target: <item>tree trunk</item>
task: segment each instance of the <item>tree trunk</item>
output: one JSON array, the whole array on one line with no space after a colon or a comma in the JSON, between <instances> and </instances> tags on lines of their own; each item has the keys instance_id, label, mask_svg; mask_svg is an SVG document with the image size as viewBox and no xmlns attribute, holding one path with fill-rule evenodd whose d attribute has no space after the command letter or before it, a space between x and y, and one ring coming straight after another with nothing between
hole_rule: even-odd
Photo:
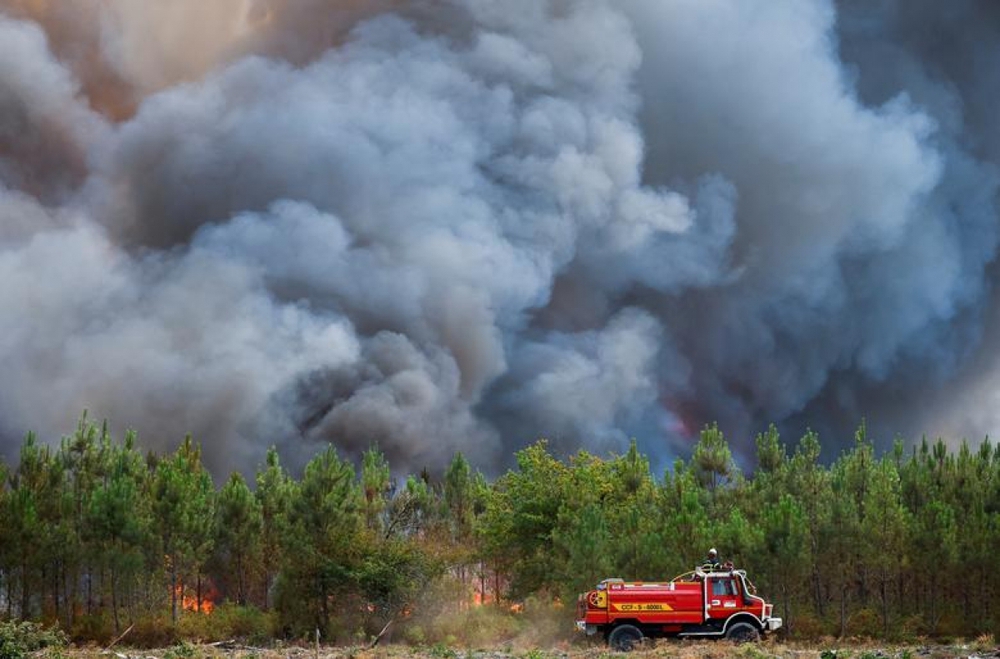
<instances>
[{"instance_id":1,"label":"tree trunk","mask_svg":"<svg viewBox=\"0 0 1000 659\"><path fill-rule=\"evenodd\" d=\"M117 594L117 578L116 571L113 567L111 570L111 596L114 622L116 635L121 633L118 607Z\"/></svg>"},{"instance_id":2,"label":"tree trunk","mask_svg":"<svg viewBox=\"0 0 1000 659\"><path fill-rule=\"evenodd\" d=\"M244 579L242 563L242 553L237 551L236 558L237 580L237 603L241 606L246 605L244 591Z\"/></svg>"},{"instance_id":3,"label":"tree trunk","mask_svg":"<svg viewBox=\"0 0 1000 659\"><path fill-rule=\"evenodd\" d=\"M29 606L30 602L29 598L28 575L27 560L25 556L22 556L21 577L21 595L20 618L25 621L29 616Z\"/></svg>"},{"instance_id":4,"label":"tree trunk","mask_svg":"<svg viewBox=\"0 0 1000 659\"><path fill-rule=\"evenodd\" d=\"M888 637L889 632L888 613L888 607L887 578L884 574L880 584L881 599L882 603L883 633L885 637Z\"/></svg>"},{"instance_id":5,"label":"tree trunk","mask_svg":"<svg viewBox=\"0 0 1000 659\"><path fill-rule=\"evenodd\" d=\"M7 620L13 620L13 579L12 579L9 571L4 573L7 593Z\"/></svg>"},{"instance_id":6,"label":"tree trunk","mask_svg":"<svg viewBox=\"0 0 1000 659\"><path fill-rule=\"evenodd\" d=\"M80 564L76 563L67 578L66 590L69 603L67 618L67 628L71 629L75 621L75 616L78 604L80 572Z\"/></svg>"},{"instance_id":7,"label":"tree trunk","mask_svg":"<svg viewBox=\"0 0 1000 659\"><path fill-rule=\"evenodd\" d=\"M937 586L936 579L932 576L931 580L930 597L930 621L931 633L936 632L937 626L937 599L936 594Z\"/></svg>"},{"instance_id":8,"label":"tree trunk","mask_svg":"<svg viewBox=\"0 0 1000 659\"><path fill-rule=\"evenodd\" d=\"M93 573L92 568L88 565L86 578L87 582L87 596L86 607L88 616L92 615L92 606L93 602L92 595L92 591Z\"/></svg>"},{"instance_id":9,"label":"tree trunk","mask_svg":"<svg viewBox=\"0 0 1000 659\"><path fill-rule=\"evenodd\" d=\"M57 561L52 570L52 581L51 585L52 589L53 607L53 617L59 621L61 614L61 585L62 561Z\"/></svg>"},{"instance_id":10,"label":"tree trunk","mask_svg":"<svg viewBox=\"0 0 1000 659\"><path fill-rule=\"evenodd\" d=\"M987 597L987 574L985 569L982 564L980 564L979 573L979 600L982 604L984 608L983 620L987 620L991 619L992 607L991 598Z\"/></svg>"},{"instance_id":11,"label":"tree trunk","mask_svg":"<svg viewBox=\"0 0 1000 659\"><path fill-rule=\"evenodd\" d=\"M897 576L897 600L901 614L906 613L904 604L906 600L904 596L904 575L902 570L897 570L896 578Z\"/></svg>"},{"instance_id":12,"label":"tree trunk","mask_svg":"<svg viewBox=\"0 0 1000 659\"><path fill-rule=\"evenodd\" d=\"M133 577L129 579L125 591L125 606L128 618L129 625L135 624L134 623L135 614L134 616L135 602L135 593L134 574Z\"/></svg>"},{"instance_id":13,"label":"tree trunk","mask_svg":"<svg viewBox=\"0 0 1000 659\"><path fill-rule=\"evenodd\" d=\"M814 600L816 614L822 619L825 615L822 597L822 592L819 572L814 565L813 578Z\"/></svg>"},{"instance_id":14,"label":"tree trunk","mask_svg":"<svg viewBox=\"0 0 1000 659\"><path fill-rule=\"evenodd\" d=\"M787 594L787 586L783 583L781 587L781 593L783 604L783 624L789 629L791 629L790 614L790 607Z\"/></svg>"},{"instance_id":15,"label":"tree trunk","mask_svg":"<svg viewBox=\"0 0 1000 659\"><path fill-rule=\"evenodd\" d=\"M327 591L325 586L325 582L322 578L319 583L319 591L321 599L321 604L322 624L317 626L318 629L321 625L325 633L329 620L328 602ZM317 628L317 645L318 643L319 632Z\"/></svg>"},{"instance_id":16,"label":"tree trunk","mask_svg":"<svg viewBox=\"0 0 1000 659\"><path fill-rule=\"evenodd\" d=\"M178 616L177 607L177 587L178 583L177 578L177 572L175 564L173 560L171 560L170 575L171 573L171 619L173 624L176 625Z\"/></svg>"},{"instance_id":17,"label":"tree trunk","mask_svg":"<svg viewBox=\"0 0 1000 659\"><path fill-rule=\"evenodd\" d=\"M846 636L846 602L848 587L846 584L842 584L841 588L840 607L840 637L842 638Z\"/></svg>"}]
</instances>

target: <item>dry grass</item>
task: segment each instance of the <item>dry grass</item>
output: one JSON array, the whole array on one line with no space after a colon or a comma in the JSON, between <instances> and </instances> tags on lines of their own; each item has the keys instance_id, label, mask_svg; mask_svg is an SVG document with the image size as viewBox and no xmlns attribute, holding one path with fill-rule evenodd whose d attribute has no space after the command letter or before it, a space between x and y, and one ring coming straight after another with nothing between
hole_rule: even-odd
<instances>
[{"instance_id":1,"label":"dry grass","mask_svg":"<svg viewBox=\"0 0 1000 659\"><path fill-rule=\"evenodd\" d=\"M117 647L111 652L92 647L40 651L34 655L39 659L610 659L727 659L946 659L961 657L994 657L1000 654L991 636L982 636L969 643L959 641L949 645L896 646L862 641L839 641L803 643L766 641L758 644L735 645L727 642L658 641L628 655L611 652L604 645L562 641L546 646L518 647L513 644L482 648L459 648L441 644L419 647L397 644L369 648L354 646L321 646L317 654L316 648L303 645L276 646L271 648L256 648L243 646L225 647L186 644L155 650L136 650Z\"/></svg>"}]
</instances>

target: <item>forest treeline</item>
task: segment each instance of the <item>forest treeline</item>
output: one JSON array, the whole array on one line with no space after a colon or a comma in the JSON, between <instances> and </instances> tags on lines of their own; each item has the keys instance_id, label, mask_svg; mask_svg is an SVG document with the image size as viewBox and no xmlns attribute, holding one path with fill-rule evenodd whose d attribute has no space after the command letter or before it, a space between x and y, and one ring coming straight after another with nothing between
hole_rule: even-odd
<instances>
[{"instance_id":1,"label":"forest treeline","mask_svg":"<svg viewBox=\"0 0 1000 659\"><path fill-rule=\"evenodd\" d=\"M471 614L487 610L515 618L523 605L549 610L570 629L576 594L613 575L635 580L665 580L692 568L711 546L746 570L795 635L972 636L1000 631L1000 577L994 561L1000 542L1000 449L988 442L951 451L940 441L878 455L862 424L851 447L829 464L820 463L820 438L810 432L788 448L773 427L756 438L756 470L745 474L736 466L724 436L715 425L704 428L691 456L656 477L634 443L623 456L599 457L582 451L563 461L552 455L543 441L517 452L517 467L490 482L457 454L438 479L424 474L395 479L384 455L373 446L356 466L328 446L294 479L272 448L250 483L236 472L218 488L202 464L199 446L188 438L169 456L140 452L133 433L115 441L106 428L83 419L75 433L53 448L26 437L17 464L0 464L0 617L56 623L77 639L108 640L135 624L134 638L146 642L169 641L179 634L212 635L210 620L226 622L219 634L301 637L319 628L324 639L340 641L372 637L393 619L397 639L433 643Z\"/></svg>"}]
</instances>

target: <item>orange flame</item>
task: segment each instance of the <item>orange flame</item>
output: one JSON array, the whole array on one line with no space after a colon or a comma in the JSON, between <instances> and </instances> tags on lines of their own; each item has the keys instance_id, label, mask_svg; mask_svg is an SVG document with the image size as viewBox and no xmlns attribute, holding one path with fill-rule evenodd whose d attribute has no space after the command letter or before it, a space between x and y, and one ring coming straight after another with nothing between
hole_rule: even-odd
<instances>
[{"instance_id":1,"label":"orange flame","mask_svg":"<svg viewBox=\"0 0 1000 659\"><path fill-rule=\"evenodd\" d=\"M471 605L474 607L478 607L495 603L495 597L490 593L484 594L478 591L475 591L472 596ZM510 612L517 613L523 612L524 606L522 602L512 602L508 608ZM561 607L561 602L556 601L554 605L557 609Z\"/></svg>"},{"instance_id":2,"label":"orange flame","mask_svg":"<svg viewBox=\"0 0 1000 659\"><path fill-rule=\"evenodd\" d=\"M217 593L211 585L203 589L200 606L198 601L197 594L179 584L175 590L176 595L180 602L182 610L205 614L209 614L215 609L215 604L214 600Z\"/></svg>"}]
</instances>

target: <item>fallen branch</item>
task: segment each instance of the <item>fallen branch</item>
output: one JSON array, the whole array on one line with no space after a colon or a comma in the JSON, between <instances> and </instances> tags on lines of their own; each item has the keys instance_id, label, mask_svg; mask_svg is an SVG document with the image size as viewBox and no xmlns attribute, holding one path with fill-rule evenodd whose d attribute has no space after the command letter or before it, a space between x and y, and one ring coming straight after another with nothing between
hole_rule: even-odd
<instances>
[{"instance_id":1,"label":"fallen branch","mask_svg":"<svg viewBox=\"0 0 1000 659\"><path fill-rule=\"evenodd\" d=\"M108 651L128 634L131 632L134 627L134 623L133 623L107 646L104 649L106 653Z\"/></svg>"},{"instance_id":2,"label":"fallen branch","mask_svg":"<svg viewBox=\"0 0 1000 659\"><path fill-rule=\"evenodd\" d=\"M379 633L375 636L370 645L369 648L374 648L388 629L390 625L394 622L394 619L390 619L385 625Z\"/></svg>"}]
</instances>

